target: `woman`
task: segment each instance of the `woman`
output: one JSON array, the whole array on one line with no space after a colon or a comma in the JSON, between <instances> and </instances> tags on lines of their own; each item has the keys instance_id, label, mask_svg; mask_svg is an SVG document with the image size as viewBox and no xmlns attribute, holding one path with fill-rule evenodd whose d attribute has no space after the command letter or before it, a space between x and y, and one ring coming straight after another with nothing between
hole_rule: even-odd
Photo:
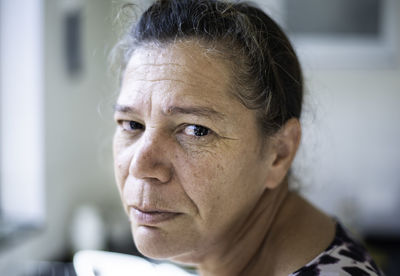
<instances>
[{"instance_id":1,"label":"woman","mask_svg":"<svg viewBox=\"0 0 400 276\"><path fill-rule=\"evenodd\" d=\"M194 265L201 275L381 275L379 270L364 250L349 238L337 222L311 205L301 197L288 189L288 173L299 144L301 135L300 118L303 94L301 69L295 53L288 39L275 22L259 9L248 4L211 0L159 0L144 12L137 24L132 26L125 38L118 46L124 56L121 90L115 107L115 119L118 125L114 139L115 173L123 204L130 219L134 241L140 252L149 257Z\"/></svg>"}]
</instances>

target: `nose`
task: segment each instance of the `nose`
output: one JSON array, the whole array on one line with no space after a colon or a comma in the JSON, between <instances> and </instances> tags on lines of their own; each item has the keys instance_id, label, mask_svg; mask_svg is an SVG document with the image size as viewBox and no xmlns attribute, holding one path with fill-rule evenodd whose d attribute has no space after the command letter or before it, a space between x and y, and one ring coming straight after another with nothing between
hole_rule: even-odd
<instances>
[{"instance_id":1,"label":"nose","mask_svg":"<svg viewBox=\"0 0 400 276\"><path fill-rule=\"evenodd\" d=\"M156 131L146 130L137 142L133 146L134 148L129 170L131 175L138 179L143 179L161 183L166 183L172 178L173 171L171 163L168 157L169 153L166 139L159 134L156 133Z\"/></svg>"}]
</instances>

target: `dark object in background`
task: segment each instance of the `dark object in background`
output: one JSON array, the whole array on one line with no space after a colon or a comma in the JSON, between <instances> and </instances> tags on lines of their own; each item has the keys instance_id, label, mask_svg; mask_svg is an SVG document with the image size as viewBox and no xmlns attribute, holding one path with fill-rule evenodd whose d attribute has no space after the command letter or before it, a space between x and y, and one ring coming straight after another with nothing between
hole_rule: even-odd
<instances>
[{"instance_id":1,"label":"dark object in background","mask_svg":"<svg viewBox=\"0 0 400 276\"><path fill-rule=\"evenodd\" d=\"M381 17L384 1L376 0L332 0L328 1L312 0L285 0L287 15L287 27L289 32L295 34L319 35L362 36L369 36L376 37L380 35L382 22Z\"/></svg>"},{"instance_id":2,"label":"dark object in background","mask_svg":"<svg viewBox=\"0 0 400 276\"><path fill-rule=\"evenodd\" d=\"M379 263L386 276L396 276L400 275L400 236L396 235L378 235L367 235L364 239L367 246L371 251L371 252Z\"/></svg>"},{"instance_id":3,"label":"dark object in background","mask_svg":"<svg viewBox=\"0 0 400 276\"><path fill-rule=\"evenodd\" d=\"M77 274L76 274L72 263L54 262L37 262L39 263L35 264L33 268L31 267L29 271L23 273L23 276L77 276Z\"/></svg>"},{"instance_id":4,"label":"dark object in background","mask_svg":"<svg viewBox=\"0 0 400 276\"><path fill-rule=\"evenodd\" d=\"M64 43L65 47L65 58L68 75L72 76L72 77L80 74L82 70L82 40L81 36L82 22L81 10L74 10L68 12L65 17Z\"/></svg>"}]
</instances>

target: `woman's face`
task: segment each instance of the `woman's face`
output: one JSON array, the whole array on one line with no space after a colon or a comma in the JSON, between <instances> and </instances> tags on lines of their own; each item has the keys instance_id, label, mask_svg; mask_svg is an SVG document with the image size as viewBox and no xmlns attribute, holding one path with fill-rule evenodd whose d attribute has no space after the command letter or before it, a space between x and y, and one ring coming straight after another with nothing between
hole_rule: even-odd
<instances>
[{"instance_id":1,"label":"woman's face","mask_svg":"<svg viewBox=\"0 0 400 276\"><path fill-rule=\"evenodd\" d=\"M193 42L165 47L143 47L135 51L127 66L116 107L115 116L117 127L114 138L114 152L115 174L122 201L130 220L135 243L142 254L155 258L167 258L179 261L186 261L204 257L214 247L227 238L247 217L265 189L265 181L269 171L265 161L268 156L268 148L265 144L266 139L260 136L254 112L244 107L229 91L230 74L228 65L222 61L208 56L202 48Z\"/></svg>"}]
</instances>

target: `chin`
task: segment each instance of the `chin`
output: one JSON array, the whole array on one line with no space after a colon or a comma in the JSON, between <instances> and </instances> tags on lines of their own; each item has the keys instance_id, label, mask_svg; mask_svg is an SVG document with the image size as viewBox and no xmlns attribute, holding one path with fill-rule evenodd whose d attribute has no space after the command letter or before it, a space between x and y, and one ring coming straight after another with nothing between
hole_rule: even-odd
<instances>
[{"instance_id":1,"label":"chin","mask_svg":"<svg viewBox=\"0 0 400 276\"><path fill-rule=\"evenodd\" d=\"M140 253L149 258L160 260L168 260L179 264L195 266L202 261L202 257L196 253L196 246L189 240L185 240L184 236L180 235L170 235L161 229L153 227L137 227L132 233L135 244Z\"/></svg>"},{"instance_id":2,"label":"chin","mask_svg":"<svg viewBox=\"0 0 400 276\"><path fill-rule=\"evenodd\" d=\"M179 240L174 239L160 228L140 226L133 231L133 238L136 246L140 253L149 258L162 260L165 259L171 260L174 256L179 255L183 252L180 249L181 244Z\"/></svg>"}]
</instances>

